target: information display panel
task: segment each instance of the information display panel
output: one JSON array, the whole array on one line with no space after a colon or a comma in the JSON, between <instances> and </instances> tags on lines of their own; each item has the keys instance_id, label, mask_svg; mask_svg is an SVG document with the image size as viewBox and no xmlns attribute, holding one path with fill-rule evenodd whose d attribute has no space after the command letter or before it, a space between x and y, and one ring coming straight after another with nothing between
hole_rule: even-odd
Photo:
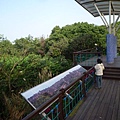
<instances>
[{"instance_id":1,"label":"information display panel","mask_svg":"<svg viewBox=\"0 0 120 120\"><path fill-rule=\"evenodd\" d=\"M45 82L34 87L20 94L28 101L28 102L34 109L35 107L35 109L48 100L52 97L59 92L60 89L64 89L65 88L71 83L81 77L82 73L86 72L86 68L85 70L82 66L78 65L74 67L54 77Z\"/></svg>"}]
</instances>

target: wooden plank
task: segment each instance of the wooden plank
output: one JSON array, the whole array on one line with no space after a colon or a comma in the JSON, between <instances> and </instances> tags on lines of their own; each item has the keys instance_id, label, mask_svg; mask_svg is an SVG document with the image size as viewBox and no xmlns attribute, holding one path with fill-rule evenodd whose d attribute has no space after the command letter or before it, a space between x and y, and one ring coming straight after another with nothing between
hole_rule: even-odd
<instances>
[{"instance_id":1,"label":"wooden plank","mask_svg":"<svg viewBox=\"0 0 120 120\"><path fill-rule=\"evenodd\" d=\"M120 81L116 81L116 86L115 84L116 90L116 95L114 105L113 111L112 115L111 120L117 120L118 113L119 115L120 113L120 112L118 112L120 100Z\"/></svg>"},{"instance_id":2,"label":"wooden plank","mask_svg":"<svg viewBox=\"0 0 120 120\"><path fill-rule=\"evenodd\" d=\"M116 81L114 85L113 83L114 87L113 85L113 90L111 94L111 97L110 102L108 108L107 114L105 119L107 120L111 120L114 106L115 98L116 95L117 97L116 92L117 94L116 90L117 91Z\"/></svg>"},{"instance_id":3,"label":"wooden plank","mask_svg":"<svg viewBox=\"0 0 120 120\"><path fill-rule=\"evenodd\" d=\"M118 113L117 120L120 120L120 80L119 82L119 97L118 104L119 102Z\"/></svg>"},{"instance_id":4,"label":"wooden plank","mask_svg":"<svg viewBox=\"0 0 120 120\"><path fill-rule=\"evenodd\" d=\"M91 119L90 120L92 119L93 120L91 117L94 117L96 113L93 113L97 111L93 111L98 107L98 102L99 104L98 100L99 101L101 96L103 95L104 96L103 92L100 91L104 91L106 89L107 91L106 87L106 83L105 85L104 83L102 89L96 89L97 94L98 93L96 97L93 99L95 99L93 105L92 103L88 110L88 112L85 117L84 119L87 120ZM105 84L105 81L104 82ZM92 115L93 116L91 116L91 115Z\"/></svg>"},{"instance_id":5,"label":"wooden plank","mask_svg":"<svg viewBox=\"0 0 120 120\"><path fill-rule=\"evenodd\" d=\"M120 81L110 80L103 80L103 85L102 89L98 90L94 89L89 93L88 94L87 98L80 107L80 108L77 112L75 116L71 119L69 120L120 120Z\"/></svg>"},{"instance_id":6,"label":"wooden plank","mask_svg":"<svg viewBox=\"0 0 120 120\"><path fill-rule=\"evenodd\" d=\"M82 109L81 107L78 115L78 116L75 117L74 120L81 120L79 119L83 120L85 119L86 120L88 117L89 119L89 117L93 110L95 106L95 104L99 98L98 95L100 92L99 90L94 89L92 92L94 91L96 93L94 95L90 95L85 102L85 104L84 104ZM105 85L106 84L103 84L103 88L106 88ZM101 96L102 92L101 93L99 96ZM103 83L105 82L104 80ZM102 89L101 88L101 90L102 90ZM89 98L89 99L88 100L88 98Z\"/></svg>"},{"instance_id":7,"label":"wooden plank","mask_svg":"<svg viewBox=\"0 0 120 120\"><path fill-rule=\"evenodd\" d=\"M101 93L100 99L99 99L97 104L94 110L93 109L93 113L91 115L89 120L93 120L100 119L102 118L101 114L102 116L102 112L104 108L104 104L102 103L104 103L104 99L105 99L108 97L106 96L109 92L109 87L111 87L112 83L111 85L110 81L105 80L104 82L104 86L106 86L100 91Z\"/></svg>"},{"instance_id":8,"label":"wooden plank","mask_svg":"<svg viewBox=\"0 0 120 120\"><path fill-rule=\"evenodd\" d=\"M94 99L95 98L91 96L96 96L97 94L95 90L94 89L90 92L92 93L87 94L87 98L84 103L80 106L80 108L77 113L75 117L74 116L73 120L77 120L82 119L82 118L89 107L89 105L91 105ZM91 97L92 97L92 98L91 99Z\"/></svg>"},{"instance_id":9,"label":"wooden plank","mask_svg":"<svg viewBox=\"0 0 120 120\"><path fill-rule=\"evenodd\" d=\"M80 112L81 113L80 116L83 114L84 114L84 109L87 109L83 106L86 105L86 107L89 103L91 99L91 96L94 96L95 92L95 91L92 90L95 88L91 88L91 89L87 94L87 96L85 100L83 98L83 103L84 104L80 105L80 110L79 108L76 114L73 115L75 116L70 117L72 116L67 116L69 117L65 120L77 120L77 116L79 119L79 115L76 115ZM88 100L88 103L86 103L86 100Z\"/></svg>"},{"instance_id":10,"label":"wooden plank","mask_svg":"<svg viewBox=\"0 0 120 120\"><path fill-rule=\"evenodd\" d=\"M109 86L111 87L108 87L109 94L105 96L103 101L105 101L101 104L104 105L101 116L101 119L106 120L105 117L106 119L107 112L109 108L110 101L111 97L111 93L113 92L113 88L114 88L115 81L109 81L111 85Z\"/></svg>"}]
</instances>

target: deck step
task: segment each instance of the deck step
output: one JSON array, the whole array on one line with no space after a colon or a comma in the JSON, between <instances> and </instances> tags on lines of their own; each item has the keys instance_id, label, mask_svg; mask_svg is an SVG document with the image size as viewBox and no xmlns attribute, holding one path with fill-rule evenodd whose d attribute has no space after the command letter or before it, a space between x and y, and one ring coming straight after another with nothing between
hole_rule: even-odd
<instances>
[{"instance_id":1,"label":"deck step","mask_svg":"<svg viewBox=\"0 0 120 120\"><path fill-rule=\"evenodd\" d=\"M106 79L119 80L120 80L120 68L105 68L103 78Z\"/></svg>"},{"instance_id":2,"label":"deck step","mask_svg":"<svg viewBox=\"0 0 120 120\"><path fill-rule=\"evenodd\" d=\"M107 71L104 71L104 74L117 76L120 76L120 72L116 72L110 71L111 72Z\"/></svg>"},{"instance_id":3,"label":"deck step","mask_svg":"<svg viewBox=\"0 0 120 120\"><path fill-rule=\"evenodd\" d=\"M120 76L107 75L103 75L103 79L109 79L116 80L120 80Z\"/></svg>"},{"instance_id":4,"label":"deck step","mask_svg":"<svg viewBox=\"0 0 120 120\"><path fill-rule=\"evenodd\" d=\"M113 67L105 67L103 78L103 79L114 80L120 80L120 66L119 68ZM91 68L89 66L85 66L83 67L87 69L87 70Z\"/></svg>"},{"instance_id":5,"label":"deck step","mask_svg":"<svg viewBox=\"0 0 120 120\"><path fill-rule=\"evenodd\" d=\"M114 69L116 68L112 69L106 69L103 71L112 72L120 72L120 69Z\"/></svg>"}]
</instances>

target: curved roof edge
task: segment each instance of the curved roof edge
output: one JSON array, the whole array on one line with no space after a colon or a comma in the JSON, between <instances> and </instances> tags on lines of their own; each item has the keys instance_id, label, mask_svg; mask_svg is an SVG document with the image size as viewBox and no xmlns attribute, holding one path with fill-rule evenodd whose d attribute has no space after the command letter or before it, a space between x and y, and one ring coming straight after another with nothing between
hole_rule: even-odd
<instances>
[{"instance_id":1,"label":"curved roof edge","mask_svg":"<svg viewBox=\"0 0 120 120\"><path fill-rule=\"evenodd\" d=\"M100 15L99 12L102 13L101 14L105 15L109 15L109 2L110 0L74 0L79 4L90 13L95 17L101 16ZM115 14L113 15L119 15L120 13L120 0L111 0L111 14L111 15ZM99 11L98 13L98 9Z\"/></svg>"}]
</instances>

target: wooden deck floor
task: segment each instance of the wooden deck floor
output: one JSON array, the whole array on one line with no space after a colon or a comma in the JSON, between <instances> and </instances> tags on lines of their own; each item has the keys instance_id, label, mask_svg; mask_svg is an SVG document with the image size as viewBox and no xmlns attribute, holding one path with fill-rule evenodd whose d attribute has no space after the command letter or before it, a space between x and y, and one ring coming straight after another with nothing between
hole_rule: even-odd
<instances>
[{"instance_id":1,"label":"wooden deck floor","mask_svg":"<svg viewBox=\"0 0 120 120\"><path fill-rule=\"evenodd\" d=\"M118 57L114 59L114 63L110 64L109 64L105 61L107 61L106 58L107 60L106 56L104 56L100 59L102 59L103 63L105 66L106 67L111 67L120 68L120 56L116 56Z\"/></svg>"},{"instance_id":2,"label":"wooden deck floor","mask_svg":"<svg viewBox=\"0 0 120 120\"><path fill-rule=\"evenodd\" d=\"M120 81L110 80L104 80L102 81L103 87L100 89L91 88L93 89L87 94L87 98L86 99L82 104L74 115L70 115L67 119L68 120L120 120Z\"/></svg>"}]
</instances>

